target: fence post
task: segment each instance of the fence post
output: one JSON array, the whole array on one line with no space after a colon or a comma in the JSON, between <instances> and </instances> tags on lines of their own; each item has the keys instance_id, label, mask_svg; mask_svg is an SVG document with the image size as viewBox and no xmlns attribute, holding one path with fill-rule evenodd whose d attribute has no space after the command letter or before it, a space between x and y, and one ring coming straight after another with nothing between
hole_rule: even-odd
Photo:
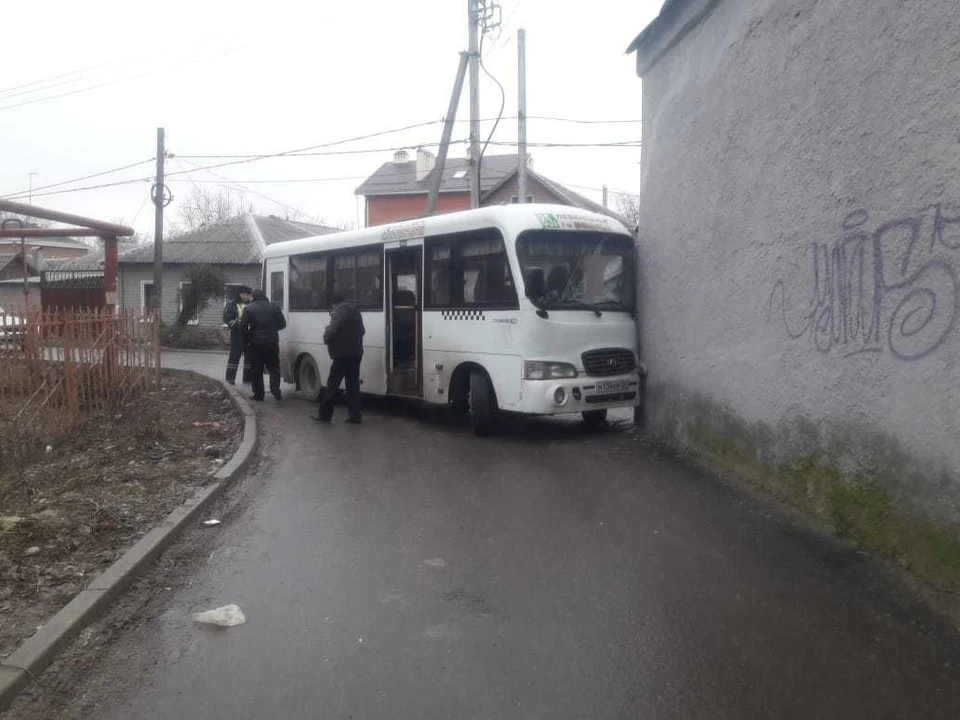
<instances>
[{"instance_id":1,"label":"fence post","mask_svg":"<svg viewBox=\"0 0 960 720\"><path fill-rule=\"evenodd\" d=\"M63 332L63 344L65 379L65 387L69 417L69 427L75 427L80 420L80 409L79 396L76 378L75 339L75 319L65 313L61 315Z\"/></svg>"},{"instance_id":2,"label":"fence post","mask_svg":"<svg viewBox=\"0 0 960 720\"><path fill-rule=\"evenodd\" d=\"M154 309L152 313L153 320L152 324L153 330L153 337L155 368L155 379L156 387L159 388L161 384L161 361L162 356L161 349L161 336L160 319L161 317L159 309Z\"/></svg>"}]
</instances>

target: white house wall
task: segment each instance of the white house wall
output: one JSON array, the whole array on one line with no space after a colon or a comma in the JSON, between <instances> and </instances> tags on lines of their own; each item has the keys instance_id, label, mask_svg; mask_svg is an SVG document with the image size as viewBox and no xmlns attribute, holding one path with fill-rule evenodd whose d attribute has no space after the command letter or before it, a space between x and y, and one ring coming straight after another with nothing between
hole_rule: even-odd
<instances>
[{"instance_id":1,"label":"white house wall","mask_svg":"<svg viewBox=\"0 0 960 720\"><path fill-rule=\"evenodd\" d=\"M132 309L140 309L142 305L141 287L143 282L153 283L153 268L149 266L121 265L118 281L121 307ZM162 301L162 320L167 323L175 323L179 315L179 288L182 281L183 266L165 266L164 271L164 283ZM257 288L260 284L260 266L223 266L229 284L244 284ZM201 315L199 324L203 326L220 326L222 322L223 303L215 300Z\"/></svg>"}]
</instances>

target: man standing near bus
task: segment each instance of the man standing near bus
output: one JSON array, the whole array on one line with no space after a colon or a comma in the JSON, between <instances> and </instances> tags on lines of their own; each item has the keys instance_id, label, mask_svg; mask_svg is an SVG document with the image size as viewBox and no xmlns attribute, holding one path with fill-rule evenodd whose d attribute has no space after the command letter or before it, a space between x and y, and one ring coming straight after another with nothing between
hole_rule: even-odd
<instances>
[{"instance_id":1,"label":"man standing near bus","mask_svg":"<svg viewBox=\"0 0 960 720\"><path fill-rule=\"evenodd\" d=\"M245 348L245 341L242 329L242 324L244 309L251 299L252 289L245 285L238 289L236 299L225 306L223 313L223 321L230 330L230 347L225 379L229 384L234 385L240 362L242 357L244 370L242 377L242 382L249 382L249 359L244 352Z\"/></svg>"},{"instance_id":2,"label":"man standing near bus","mask_svg":"<svg viewBox=\"0 0 960 720\"><path fill-rule=\"evenodd\" d=\"M286 327L286 320L280 307L268 299L263 291L258 289L252 293L253 301L245 308L242 323L243 330L251 360L253 400L262 401L265 395L263 377L264 367L269 371L270 392L277 401L281 400L279 354L279 331Z\"/></svg>"},{"instance_id":3,"label":"man standing near bus","mask_svg":"<svg viewBox=\"0 0 960 720\"><path fill-rule=\"evenodd\" d=\"M347 423L360 424L362 420L360 409L360 380L359 376L363 350L363 338L365 330L361 314L356 306L352 302L346 301L342 293L334 293L332 299L334 306L330 322L325 330L323 339L328 348L332 363L323 398L316 419L321 422L328 422L332 421L334 400L342 379L346 381L346 391L348 411Z\"/></svg>"}]
</instances>

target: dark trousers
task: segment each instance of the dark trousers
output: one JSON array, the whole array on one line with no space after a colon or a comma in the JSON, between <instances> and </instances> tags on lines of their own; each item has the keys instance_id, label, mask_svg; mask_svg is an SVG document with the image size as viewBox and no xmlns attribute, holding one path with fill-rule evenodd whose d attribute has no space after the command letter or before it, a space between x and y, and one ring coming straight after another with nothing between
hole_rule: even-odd
<instances>
[{"instance_id":1,"label":"dark trousers","mask_svg":"<svg viewBox=\"0 0 960 720\"><path fill-rule=\"evenodd\" d=\"M276 397L280 395L279 343L254 343L249 347L247 354L250 358L252 375L251 380L253 395L261 400L264 396L263 372L265 367L269 373L270 392Z\"/></svg>"},{"instance_id":2,"label":"dark trousers","mask_svg":"<svg viewBox=\"0 0 960 720\"><path fill-rule=\"evenodd\" d=\"M238 370L242 359L243 363L243 369L242 382L250 382L250 362L248 357L246 357L244 352L245 342L242 333L233 332L230 337L230 347L226 373L226 380L231 383L235 382Z\"/></svg>"},{"instance_id":3,"label":"dark trousers","mask_svg":"<svg viewBox=\"0 0 960 720\"><path fill-rule=\"evenodd\" d=\"M337 358L333 359L323 398L318 411L319 418L323 420L329 420L333 417L334 401L341 382L344 378L346 382L346 395L349 418L356 418L360 417L360 372L361 358Z\"/></svg>"}]
</instances>

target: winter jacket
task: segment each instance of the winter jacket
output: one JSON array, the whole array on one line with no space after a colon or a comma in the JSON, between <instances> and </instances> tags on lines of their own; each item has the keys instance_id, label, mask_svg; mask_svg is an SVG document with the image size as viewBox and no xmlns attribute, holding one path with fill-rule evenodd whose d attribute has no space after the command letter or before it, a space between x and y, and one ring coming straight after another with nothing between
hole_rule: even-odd
<instances>
[{"instance_id":1,"label":"winter jacket","mask_svg":"<svg viewBox=\"0 0 960 720\"><path fill-rule=\"evenodd\" d=\"M280 307L266 298L256 299L245 307L241 323L246 342L255 345L265 345L279 342L279 331L286 327L286 320Z\"/></svg>"},{"instance_id":2,"label":"winter jacket","mask_svg":"<svg viewBox=\"0 0 960 720\"><path fill-rule=\"evenodd\" d=\"M226 305L223 312L223 321L229 328L232 334L237 334L242 333L242 321L245 308L245 304L239 301L235 301Z\"/></svg>"},{"instance_id":3,"label":"winter jacket","mask_svg":"<svg viewBox=\"0 0 960 720\"><path fill-rule=\"evenodd\" d=\"M323 340L328 347L331 359L348 358L360 358L363 353L363 338L365 330L361 314L353 303L346 301L337 305L334 309L330 322L324 332Z\"/></svg>"}]
</instances>

